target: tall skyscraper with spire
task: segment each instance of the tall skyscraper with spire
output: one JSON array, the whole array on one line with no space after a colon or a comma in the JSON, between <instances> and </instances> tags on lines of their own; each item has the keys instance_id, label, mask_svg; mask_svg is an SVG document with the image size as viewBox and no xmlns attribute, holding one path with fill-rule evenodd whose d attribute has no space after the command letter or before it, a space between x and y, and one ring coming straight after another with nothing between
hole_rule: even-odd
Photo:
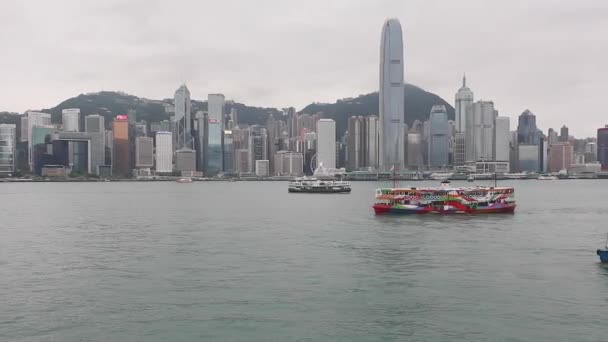
<instances>
[{"instance_id":1,"label":"tall skyscraper with spire","mask_svg":"<svg viewBox=\"0 0 608 342\"><path fill-rule=\"evenodd\" d=\"M185 84L177 89L174 96L175 113L173 119L176 125L175 149L180 150L187 149L192 150L194 146L191 131L191 115L192 109L190 93Z\"/></svg>"},{"instance_id":2,"label":"tall skyscraper with spire","mask_svg":"<svg viewBox=\"0 0 608 342\"><path fill-rule=\"evenodd\" d=\"M456 132L462 133L466 132L466 120L467 114L471 107L474 101L474 94L471 89L466 86L466 75L463 75L462 83L462 87L458 91L455 96L455 124Z\"/></svg>"},{"instance_id":3,"label":"tall skyscraper with spire","mask_svg":"<svg viewBox=\"0 0 608 342\"><path fill-rule=\"evenodd\" d=\"M404 121L404 69L402 28L398 19L394 18L386 20L383 26L381 37L380 56L379 114L380 124L380 153L379 157L380 169L386 171L391 169L400 170L405 166L404 157L404 131L403 127Z\"/></svg>"}]
</instances>

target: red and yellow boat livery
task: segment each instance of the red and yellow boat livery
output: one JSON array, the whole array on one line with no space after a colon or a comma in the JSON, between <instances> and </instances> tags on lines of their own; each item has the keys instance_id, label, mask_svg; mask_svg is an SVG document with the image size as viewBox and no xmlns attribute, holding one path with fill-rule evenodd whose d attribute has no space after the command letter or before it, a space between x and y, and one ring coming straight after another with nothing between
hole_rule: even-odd
<instances>
[{"instance_id":1,"label":"red and yellow boat livery","mask_svg":"<svg viewBox=\"0 0 608 342\"><path fill-rule=\"evenodd\" d=\"M430 213L447 214L505 213L513 213L516 207L513 187L466 187L462 188L444 186L440 187L416 188L382 188L376 190L376 203L372 206L376 214L426 214Z\"/></svg>"}]
</instances>

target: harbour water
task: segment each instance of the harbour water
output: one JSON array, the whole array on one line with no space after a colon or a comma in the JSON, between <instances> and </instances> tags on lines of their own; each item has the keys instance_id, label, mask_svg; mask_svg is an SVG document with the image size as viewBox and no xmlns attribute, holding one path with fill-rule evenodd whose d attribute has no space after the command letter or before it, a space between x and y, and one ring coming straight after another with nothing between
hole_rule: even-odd
<instances>
[{"instance_id":1,"label":"harbour water","mask_svg":"<svg viewBox=\"0 0 608 342\"><path fill-rule=\"evenodd\" d=\"M0 301L0 341L470 341L590 341L606 339L608 332L604 314L608 311L608 269L599 264L595 250L603 245L608 227L607 182L602 180L504 182L500 184L516 186L517 211L514 215L470 216L375 216L372 211L373 189L387 183L355 182L351 194L288 194L286 182L114 183L80 183L0 184ZM435 181L416 185L437 185Z\"/></svg>"}]
</instances>

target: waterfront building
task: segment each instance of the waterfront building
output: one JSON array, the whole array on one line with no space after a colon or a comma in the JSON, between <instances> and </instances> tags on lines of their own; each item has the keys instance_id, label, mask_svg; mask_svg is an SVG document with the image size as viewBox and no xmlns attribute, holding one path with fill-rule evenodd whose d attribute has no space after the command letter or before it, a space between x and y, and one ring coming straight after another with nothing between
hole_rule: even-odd
<instances>
[{"instance_id":1,"label":"waterfront building","mask_svg":"<svg viewBox=\"0 0 608 342\"><path fill-rule=\"evenodd\" d=\"M599 128L597 131L597 160L601 165L603 170L608 170L608 124L603 128Z\"/></svg>"},{"instance_id":2,"label":"waterfront building","mask_svg":"<svg viewBox=\"0 0 608 342\"><path fill-rule=\"evenodd\" d=\"M510 140L511 136L510 129L510 121L509 117L496 116L495 121L494 146L493 161L505 161L508 163L510 160Z\"/></svg>"},{"instance_id":3,"label":"waterfront building","mask_svg":"<svg viewBox=\"0 0 608 342\"><path fill-rule=\"evenodd\" d=\"M540 149L542 145L528 144L518 144L518 156L519 160L518 171L521 172L542 172L542 163L540 158L541 154Z\"/></svg>"},{"instance_id":4,"label":"waterfront building","mask_svg":"<svg viewBox=\"0 0 608 342\"><path fill-rule=\"evenodd\" d=\"M224 166L223 169L225 173L230 174L234 174L234 157L233 138L233 134L231 130L225 130L224 133L223 157Z\"/></svg>"},{"instance_id":5,"label":"waterfront building","mask_svg":"<svg viewBox=\"0 0 608 342\"><path fill-rule=\"evenodd\" d=\"M429 132L428 155L428 164L430 168L438 168L447 167L449 160L448 139L449 129L446 109L444 105L434 105L431 110L429 121Z\"/></svg>"},{"instance_id":6,"label":"waterfront building","mask_svg":"<svg viewBox=\"0 0 608 342\"><path fill-rule=\"evenodd\" d=\"M29 128L28 123L28 119L27 115L22 115L20 118L20 136L19 138L20 142L24 142L28 141L28 130Z\"/></svg>"},{"instance_id":7,"label":"waterfront building","mask_svg":"<svg viewBox=\"0 0 608 342\"><path fill-rule=\"evenodd\" d=\"M466 143L465 152L467 161L489 161L493 160L494 146L494 129L495 119L497 112L494 108L494 103L491 101L477 101L472 105L469 123L466 133Z\"/></svg>"},{"instance_id":8,"label":"waterfront building","mask_svg":"<svg viewBox=\"0 0 608 342\"><path fill-rule=\"evenodd\" d=\"M80 109L76 108L71 108L67 109L62 109L62 119L63 131L70 132L80 132Z\"/></svg>"},{"instance_id":9,"label":"waterfront building","mask_svg":"<svg viewBox=\"0 0 608 342\"><path fill-rule=\"evenodd\" d=\"M248 168L249 172L255 172L255 166L257 160L269 160L268 153L268 137L266 128L262 126L256 125L252 125L249 129L249 141L248 145L249 155L249 166Z\"/></svg>"},{"instance_id":10,"label":"waterfront building","mask_svg":"<svg viewBox=\"0 0 608 342\"><path fill-rule=\"evenodd\" d=\"M466 86L466 75L464 75L462 81L462 87L458 91L455 96L455 127L456 133L465 133L467 129L467 119L470 115L471 107L474 101L474 94L471 89ZM464 163L464 159L462 162Z\"/></svg>"},{"instance_id":11,"label":"waterfront building","mask_svg":"<svg viewBox=\"0 0 608 342\"><path fill-rule=\"evenodd\" d=\"M258 177L268 177L269 175L269 160L256 160L255 163L255 175Z\"/></svg>"},{"instance_id":12,"label":"waterfront building","mask_svg":"<svg viewBox=\"0 0 608 342\"><path fill-rule=\"evenodd\" d=\"M175 152L175 170L181 172L189 172L196 171L196 152L191 149L182 149Z\"/></svg>"},{"instance_id":13,"label":"waterfront building","mask_svg":"<svg viewBox=\"0 0 608 342\"><path fill-rule=\"evenodd\" d=\"M154 148L153 139L149 137L137 137L135 140L135 167L139 169L144 168L150 168L154 166Z\"/></svg>"},{"instance_id":14,"label":"waterfront building","mask_svg":"<svg viewBox=\"0 0 608 342\"><path fill-rule=\"evenodd\" d=\"M190 93L186 85L182 85L175 91L174 98L174 112L173 121L175 124L175 137L174 135L175 150L190 149L190 150L194 148L193 139L191 133L191 117L192 107ZM167 127L161 127L164 131ZM161 121L161 126L164 124Z\"/></svg>"},{"instance_id":15,"label":"waterfront building","mask_svg":"<svg viewBox=\"0 0 608 342\"><path fill-rule=\"evenodd\" d=\"M381 38L380 53L379 111L380 133L379 163L382 170L387 171L393 168L399 170L405 166L404 159L405 154L403 150L405 145L403 125L404 121L404 66L402 29L399 20L395 18L386 20L383 26Z\"/></svg>"},{"instance_id":16,"label":"waterfront building","mask_svg":"<svg viewBox=\"0 0 608 342\"><path fill-rule=\"evenodd\" d=\"M112 175L118 177L130 177L132 169L131 166L130 132L130 127L127 115L118 115L113 122L112 166Z\"/></svg>"},{"instance_id":17,"label":"waterfront building","mask_svg":"<svg viewBox=\"0 0 608 342\"><path fill-rule=\"evenodd\" d=\"M92 172L99 175L99 167L105 165L106 134L105 133L105 119L102 115L89 115L85 117L85 132L91 135L91 143L90 150L91 148L90 158Z\"/></svg>"},{"instance_id":18,"label":"waterfront building","mask_svg":"<svg viewBox=\"0 0 608 342\"><path fill-rule=\"evenodd\" d=\"M275 170L274 175L279 176L287 176L298 177L303 175L303 169L304 159L302 153L286 151L279 151L274 155L275 163Z\"/></svg>"},{"instance_id":19,"label":"waterfront building","mask_svg":"<svg viewBox=\"0 0 608 342\"><path fill-rule=\"evenodd\" d=\"M250 154L248 149L235 149L234 153L235 155L234 170L235 174L238 174L247 173L251 172L250 167Z\"/></svg>"},{"instance_id":20,"label":"waterfront building","mask_svg":"<svg viewBox=\"0 0 608 342\"><path fill-rule=\"evenodd\" d=\"M223 172L224 164L223 139L223 134L224 132L222 122L215 119L209 118L208 122L207 131L206 163L205 171L207 175L216 175L221 172Z\"/></svg>"},{"instance_id":21,"label":"waterfront building","mask_svg":"<svg viewBox=\"0 0 608 342\"><path fill-rule=\"evenodd\" d=\"M27 117L27 131L28 151L28 159L31 170L33 166L33 153L32 134L32 130L34 126L47 126L51 125L51 115L47 113L33 111L29 111L26 113Z\"/></svg>"},{"instance_id":22,"label":"waterfront building","mask_svg":"<svg viewBox=\"0 0 608 342\"><path fill-rule=\"evenodd\" d=\"M173 141L172 132L164 131L158 131L155 136L155 145L156 173L171 173L173 170L173 149L172 145Z\"/></svg>"},{"instance_id":23,"label":"waterfront building","mask_svg":"<svg viewBox=\"0 0 608 342\"><path fill-rule=\"evenodd\" d=\"M336 130L335 121L331 119L320 119L317 123L317 167L321 163L325 168L332 169L336 169Z\"/></svg>"},{"instance_id":24,"label":"waterfront building","mask_svg":"<svg viewBox=\"0 0 608 342\"><path fill-rule=\"evenodd\" d=\"M457 132L454 137L453 152L453 164L456 166L461 166L465 164L465 159L466 137L466 133ZM408 141L409 143L409 138Z\"/></svg>"},{"instance_id":25,"label":"waterfront building","mask_svg":"<svg viewBox=\"0 0 608 342\"><path fill-rule=\"evenodd\" d=\"M573 163L574 165L574 146L567 142L562 142L554 144L550 147L549 164L549 172L556 172L560 171L564 169L568 171ZM582 155L582 159L576 164L584 164L584 155Z\"/></svg>"},{"instance_id":26,"label":"waterfront building","mask_svg":"<svg viewBox=\"0 0 608 342\"><path fill-rule=\"evenodd\" d=\"M0 177L10 175L14 173L16 169L16 155L16 146L17 142L16 135L16 124L0 124Z\"/></svg>"},{"instance_id":27,"label":"waterfront building","mask_svg":"<svg viewBox=\"0 0 608 342\"><path fill-rule=\"evenodd\" d=\"M423 161L422 146L422 134L411 131L407 135L407 164L409 169L418 170L423 167L424 163Z\"/></svg>"}]
</instances>

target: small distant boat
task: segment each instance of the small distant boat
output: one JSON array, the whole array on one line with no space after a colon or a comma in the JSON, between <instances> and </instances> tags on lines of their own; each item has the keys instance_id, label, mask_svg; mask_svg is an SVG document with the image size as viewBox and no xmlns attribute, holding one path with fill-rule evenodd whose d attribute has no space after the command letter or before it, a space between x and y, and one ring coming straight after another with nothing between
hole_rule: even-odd
<instances>
[{"instance_id":1,"label":"small distant boat","mask_svg":"<svg viewBox=\"0 0 608 342\"><path fill-rule=\"evenodd\" d=\"M608 263L608 235L607 238L606 244L604 249L598 249L597 248L596 253L600 258L601 263Z\"/></svg>"},{"instance_id":2,"label":"small distant boat","mask_svg":"<svg viewBox=\"0 0 608 342\"><path fill-rule=\"evenodd\" d=\"M190 178L186 177L184 178L179 178L177 181L177 183L191 183L194 181Z\"/></svg>"},{"instance_id":3,"label":"small distant boat","mask_svg":"<svg viewBox=\"0 0 608 342\"><path fill-rule=\"evenodd\" d=\"M472 175L470 175L467 177L467 181L470 182L474 182L475 179L474 178Z\"/></svg>"},{"instance_id":4,"label":"small distant boat","mask_svg":"<svg viewBox=\"0 0 608 342\"><path fill-rule=\"evenodd\" d=\"M551 175L544 174L537 177L538 180L558 180L558 177Z\"/></svg>"}]
</instances>

